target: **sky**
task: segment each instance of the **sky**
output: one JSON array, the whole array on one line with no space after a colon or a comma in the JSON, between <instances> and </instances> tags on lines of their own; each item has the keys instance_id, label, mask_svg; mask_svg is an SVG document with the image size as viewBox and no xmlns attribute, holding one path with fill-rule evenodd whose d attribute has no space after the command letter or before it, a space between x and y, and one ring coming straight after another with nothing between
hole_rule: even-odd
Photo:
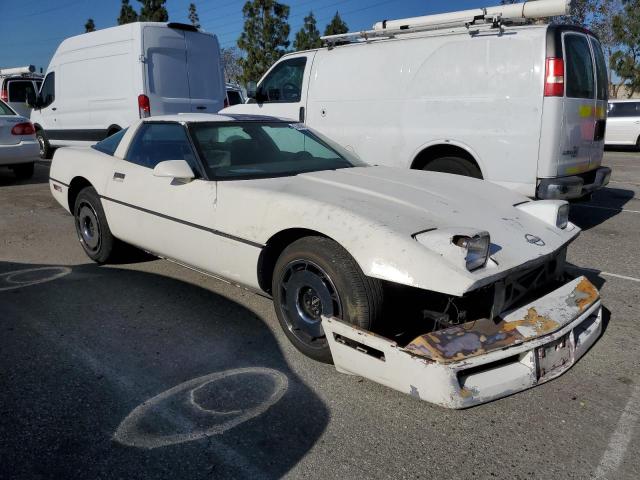
<instances>
[{"instance_id":1,"label":"sky","mask_svg":"<svg viewBox=\"0 0 640 480\"><path fill-rule=\"evenodd\" d=\"M56 48L63 39L84 32L84 24L88 18L93 18L97 29L107 28L116 25L121 4L121 0L0 0L0 68L17 66L34 65L45 70ZM295 35L302 25L304 16L312 9L316 17L321 33L337 10L352 30L369 29L377 20L392 19L480 7L498 4L500 0L462 0L458 1L430 0L280 0L290 6L289 22L292 30L289 39L292 43ZM188 6L191 1L196 4L202 28L217 35L222 47L234 47L243 27L242 7L246 0L166 0L170 21L188 23ZM140 4L137 0L129 1L139 11Z\"/></svg>"}]
</instances>

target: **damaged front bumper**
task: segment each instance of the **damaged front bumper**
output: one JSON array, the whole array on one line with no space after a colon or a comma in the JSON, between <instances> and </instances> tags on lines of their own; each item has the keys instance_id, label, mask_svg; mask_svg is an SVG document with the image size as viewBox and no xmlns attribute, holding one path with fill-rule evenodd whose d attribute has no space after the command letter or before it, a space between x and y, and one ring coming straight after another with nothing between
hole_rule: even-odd
<instances>
[{"instance_id":1,"label":"damaged front bumper","mask_svg":"<svg viewBox=\"0 0 640 480\"><path fill-rule=\"evenodd\" d=\"M405 346L401 346L391 340L353 326L335 318L323 318L323 327L328 340L336 369L340 372L359 375L430 402L449 408L467 408L521 391L554 378L565 372L584 354L600 335L602 328L601 304L598 290L584 277L578 277L550 293L513 311L503 313L497 321L482 319L419 336Z\"/></svg>"}]
</instances>

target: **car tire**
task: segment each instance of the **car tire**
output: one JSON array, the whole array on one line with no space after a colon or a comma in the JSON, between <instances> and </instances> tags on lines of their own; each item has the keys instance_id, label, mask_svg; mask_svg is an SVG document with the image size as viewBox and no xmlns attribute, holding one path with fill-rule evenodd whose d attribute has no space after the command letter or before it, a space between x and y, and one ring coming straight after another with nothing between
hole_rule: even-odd
<instances>
[{"instance_id":1,"label":"car tire","mask_svg":"<svg viewBox=\"0 0 640 480\"><path fill-rule=\"evenodd\" d=\"M12 168L16 177L21 180L26 180L32 178L34 174L34 163L28 163L24 164L16 165Z\"/></svg>"},{"instance_id":2,"label":"car tire","mask_svg":"<svg viewBox=\"0 0 640 480\"><path fill-rule=\"evenodd\" d=\"M98 195L96 191L93 187L86 187L78 194L73 209L76 231L80 243L88 257L100 264L106 263L113 258L117 240L112 235Z\"/></svg>"},{"instance_id":3,"label":"car tire","mask_svg":"<svg viewBox=\"0 0 640 480\"><path fill-rule=\"evenodd\" d=\"M39 154L41 159L47 160L52 158L53 154L53 150L48 141L42 129L36 131L36 138L38 142L39 146Z\"/></svg>"},{"instance_id":4,"label":"car tire","mask_svg":"<svg viewBox=\"0 0 640 480\"><path fill-rule=\"evenodd\" d=\"M371 330L378 321L381 315L383 300L382 281L366 276L353 258L344 248L334 241L325 237L315 236L300 239L287 246L276 262L272 284L272 291L276 313L280 324L288 338L299 351L311 358L326 363L332 363L331 353L321 323L321 315L335 316L360 328Z\"/></svg>"},{"instance_id":5,"label":"car tire","mask_svg":"<svg viewBox=\"0 0 640 480\"><path fill-rule=\"evenodd\" d=\"M423 168L423 170L440 172L466 176L474 178L482 179L482 174L478 167L471 161L462 157L449 156L437 158L427 163Z\"/></svg>"}]
</instances>

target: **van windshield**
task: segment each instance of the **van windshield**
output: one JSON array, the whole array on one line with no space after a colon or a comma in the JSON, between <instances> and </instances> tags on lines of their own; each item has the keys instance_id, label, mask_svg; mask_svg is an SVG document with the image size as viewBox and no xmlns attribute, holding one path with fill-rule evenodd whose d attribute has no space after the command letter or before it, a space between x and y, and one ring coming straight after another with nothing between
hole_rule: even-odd
<instances>
[{"instance_id":1,"label":"van windshield","mask_svg":"<svg viewBox=\"0 0 640 480\"><path fill-rule=\"evenodd\" d=\"M210 178L219 179L236 179L259 178L295 175L308 172L348 168L367 165L351 154L327 139L303 125L280 122L204 122L192 123L189 127L195 144Z\"/></svg>"}]
</instances>

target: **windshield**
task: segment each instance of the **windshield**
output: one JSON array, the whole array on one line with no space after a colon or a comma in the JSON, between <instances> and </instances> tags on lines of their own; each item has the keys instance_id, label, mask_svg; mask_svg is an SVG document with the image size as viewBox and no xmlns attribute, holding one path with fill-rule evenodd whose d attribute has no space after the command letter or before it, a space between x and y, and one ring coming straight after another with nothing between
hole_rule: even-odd
<instances>
[{"instance_id":1,"label":"windshield","mask_svg":"<svg viewBox=\"0 0 640 480\"><path fill-rule=\"evenodd\" d=\"M223 179L258 178L294 175L307 172L347 168L366 165L351 154L324 137L300 124L291 124L283 122L244 122L192 123L189 127L200 156L210 178Z\"/></svg>"}]
</instances>

